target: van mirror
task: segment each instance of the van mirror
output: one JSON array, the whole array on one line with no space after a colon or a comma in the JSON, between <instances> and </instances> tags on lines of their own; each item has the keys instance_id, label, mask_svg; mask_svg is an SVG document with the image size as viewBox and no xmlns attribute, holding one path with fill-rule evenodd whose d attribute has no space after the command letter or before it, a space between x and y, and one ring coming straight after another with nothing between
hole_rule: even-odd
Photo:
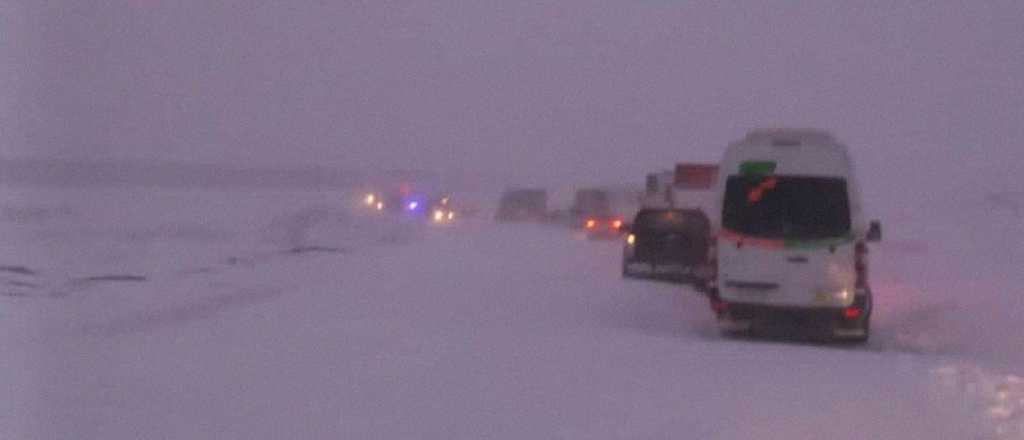
<instances>
[{"instance_id":1,"label":"van mirror","mask_svg":"<svg viewBox=\"0 0 1024 440\"><path fill-rule=\"evenodd\" d=\"M870 225L866 237L866 241L871 242L877 242L881 241L882 237L882 232L880 223L877 219L870 222Z\"/></svg>"}]
</instances>

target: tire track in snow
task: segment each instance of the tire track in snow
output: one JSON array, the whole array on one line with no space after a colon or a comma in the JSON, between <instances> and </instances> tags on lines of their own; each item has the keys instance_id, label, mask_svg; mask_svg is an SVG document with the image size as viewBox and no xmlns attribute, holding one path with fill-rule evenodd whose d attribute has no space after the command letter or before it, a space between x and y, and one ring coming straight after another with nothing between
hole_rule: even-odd
<instances>
[{"instance_id":1,"label":"tire track in snow","mask_svg":"<svg viewBox=\"0 0 1024 440\"><path fill-rule=\"evenodd\" d=\"M130 274L122 274L112 273L110 274L92 275L81 277L76 277L59 284L59 287L52 289L49 296L53 298L61 298L87 291L96 286L114 283L145 283L152 278L146 275Z\"/></svg>"},{"instance_id":2,"label":"tire track in snow","mask_svg":"<svg viewBox=\"0 0 1024 440\"><path fill-rule=\"evenodd\" d=\"M21 275L27 275L29 276L37 274L35 271L24 266L17 266L5 265L0 267L0 272Z\"/></svg>"},{"instance_id":3,"label":"tire track in snow","mask_svg":"<svg viewBox=\"0 0 1024 440\"><path fill-rule=\"evenodd\" d=\"M18 298L36 296L42 287L38 279L36 271L25 266L15 265L5 265L0 267L0 296Z\"/></svg>"}]
</instances>

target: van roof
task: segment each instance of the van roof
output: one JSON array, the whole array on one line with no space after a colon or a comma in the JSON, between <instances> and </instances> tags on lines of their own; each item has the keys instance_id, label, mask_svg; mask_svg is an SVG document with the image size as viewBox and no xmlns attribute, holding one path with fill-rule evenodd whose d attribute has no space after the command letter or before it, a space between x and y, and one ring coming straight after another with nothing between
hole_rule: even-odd
<instances>
[{"instance_id":1,"label":"van roof","mask_svg":"<svg viewBox=\"0 0 1024 440\"><path fill-rule=\"evenodd\" d=\"M748 131L743 143L754 144L779 144L783 143L790 144L833 144L837 142L834 136L830 133L824 130L809 128L761 128Z\"/></svg>"},{"instance_id":2,"label":"van roof","mask_svg":"<svg viewBox=\"0 0 1024 440\"><path fill-rule=\"evenodd\" d=\"M802 128L769 128L752 130L747 133L746 137L729 145L722 158L722 177L738 173L742 164L746 162L756 162L769 163L776 174L839 176L849 176L852 170L846 149L831 133L822 130Z\"/></svg>"}]
</instances>

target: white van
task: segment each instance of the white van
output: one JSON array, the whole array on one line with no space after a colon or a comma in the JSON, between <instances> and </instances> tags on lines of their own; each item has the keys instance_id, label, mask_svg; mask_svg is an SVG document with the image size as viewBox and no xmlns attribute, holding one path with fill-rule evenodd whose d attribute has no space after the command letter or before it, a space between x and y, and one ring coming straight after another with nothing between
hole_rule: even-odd
<instances>
[{"instance_id":1,"label":"white van","mask_svg":"<svg viewBox=\"0 0 1024 440\"><path fill-rule=\"evenodd\" d=\"M823 330L831 338L865 342L869 335L872 306L872 294L867 277L867 242L881 239L879 222L867 222L863 215L858 186L846 148L827 132L803 129L753 130L743 139L728 146L720 164L716 201L718 234L713 254L717 269L709 297L721 328L726 333L749 331L763 323L794 325L797 330Z\"/></svg>"}]
</instances>

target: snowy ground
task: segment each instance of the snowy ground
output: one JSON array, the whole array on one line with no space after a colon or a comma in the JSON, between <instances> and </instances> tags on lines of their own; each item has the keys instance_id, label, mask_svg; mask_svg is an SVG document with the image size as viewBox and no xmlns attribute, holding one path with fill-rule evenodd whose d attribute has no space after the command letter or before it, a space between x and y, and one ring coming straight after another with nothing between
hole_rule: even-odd
<instances>
[{"instance_id":1,"label":"snowy ground","mask_svg":"<svg viewBox=\"0 0 1024 440\"><path fill-rule=\"evenodd\" d=\"M740 438L1024 438L1024 334L1018 321L1024 310L1020 297L1024 197L1011 193L961 201L955 209L924 205L886 216L886 243L872 250L872 275L877 297L875 335L866 347L830 347L789 341L729 340L718 338L704 299L678 285L622 280L618 275L619 244L581 240L563 230L532 226L495 225L483 217L444 229L399 222L376 222L347 210L351 195L321 192L113 190L4 190L0 198L0 371L0 438L34 439L527 438L603 439Z\"/></svg>"}]
</instances>

